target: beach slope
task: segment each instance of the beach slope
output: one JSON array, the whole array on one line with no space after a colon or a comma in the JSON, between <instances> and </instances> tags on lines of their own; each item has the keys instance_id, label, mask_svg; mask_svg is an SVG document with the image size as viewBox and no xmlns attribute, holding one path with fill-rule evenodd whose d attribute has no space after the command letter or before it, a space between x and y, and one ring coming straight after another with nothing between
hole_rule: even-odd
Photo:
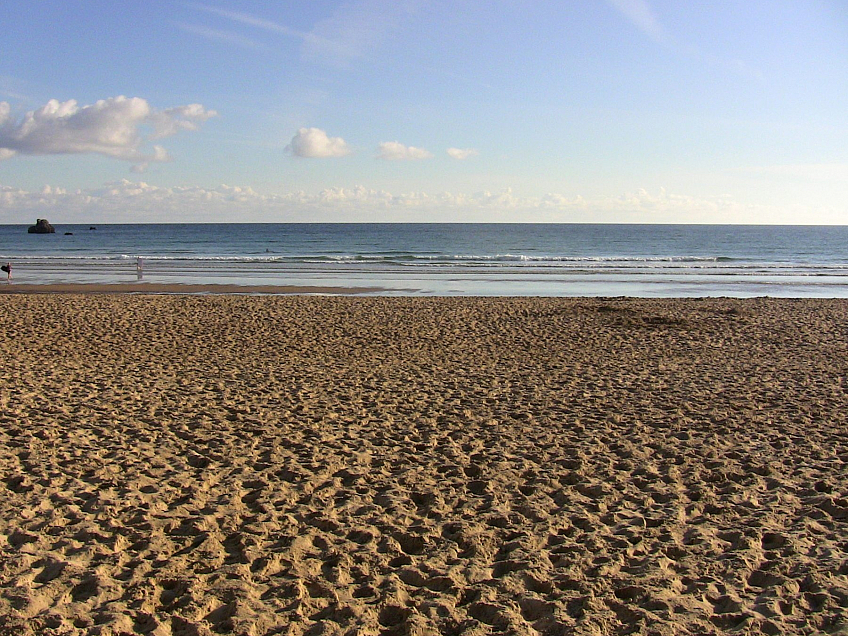
<instances>
[{"instance_id":1,"label":"beach slope","mask_svg":"<svg viewBox=\"0 0 848 636\"><path fill-rule=\"evenodd\" d=\"M4 325L0 353L0 633L20 635L520 634L848 634L848 300L680 300L23 294L0 296Z\"/></svg>"}]
</instances>

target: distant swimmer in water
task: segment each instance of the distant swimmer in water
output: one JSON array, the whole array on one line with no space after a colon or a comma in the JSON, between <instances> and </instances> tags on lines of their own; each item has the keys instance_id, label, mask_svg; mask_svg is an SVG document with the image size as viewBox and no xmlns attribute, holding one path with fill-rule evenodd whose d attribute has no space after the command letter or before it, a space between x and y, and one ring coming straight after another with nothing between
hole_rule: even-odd
<instances>
[{"instance_id":1,"label":"distant swimmer in water","mask_svg":"<svg viewBox=\"0 0 848 636\"><path fill-rule=\"evenodd\" d=\"M7 274L7 280L11 280L12 276L11 271L12 273L12 267L11 263L7 263L4 265L0 266L0 270L1 270Z\"/></svg>"}]
</instances>

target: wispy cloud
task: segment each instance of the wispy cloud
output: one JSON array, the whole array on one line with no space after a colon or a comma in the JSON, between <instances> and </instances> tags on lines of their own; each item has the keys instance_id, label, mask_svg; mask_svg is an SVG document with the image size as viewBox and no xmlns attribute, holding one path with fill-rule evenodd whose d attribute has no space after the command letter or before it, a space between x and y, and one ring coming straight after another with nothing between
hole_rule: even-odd
<instances>
[{"instance_id":1,"label":"wispy cloud","mask_svg":"<svg viewBox=\"0 0 848 636\"><path fill-rule=\"evenodd\" d=\"M31 101L29 97L16 88L21 85L21 81L9 76L0 75L0 96L9 99L13 99L20 102L26 102Z\"/></svg>"},{"instance_id":2,"label":"wispy cloud","mask_svg":"<svg viewBox=\"0 0 848 636\"><path fill-rule=\"evenodd\" d=\"M201 10L233 22L271 33L281 35L299 40L305 45L321 48L339 55L349 54L343 47L331 41L309 32L299 30L280 23L243 12L229 10L202 4L191 4Z\"/></svg>"},{"instance_id":3,"label":"wispy cloud","mask_svg":"<svg viewBox=\"0 0 848 636\"><path fill-rule=\"evenodd\" d=\"M357 56L358 52L349 47L348 43L341 40L325 37L319 33L299 30L278 22L240 11L235 11L193 2L190 6L232 22L270 33L300 40L304 57L322 60L346 60ZM193 31L210 39L215 39L224 44L234 44L238 46L252 46L256 48L260 45L255 41L236 34L206 27L190 27ZM320 22L316 27L320 29L324 23ZM187 25L180 25L188 29Z\"/></svg>"},{"instance_id":4,"label":"wispy cloud","mask_svg":"<svg viewBox=\"0 0 848 636\"><path fill-rule=\"evenodd\" d=\"M223 45L267 51L273 50L273 39L267 38L268 34L298 41L300 45L300 60L306 63L333 69L346 69L357 60L376 61L375 51L407 23L424 0L354 0L338 4L332 14L305 29L298 29L278 20L273 20L250 13L199 2L188 2L183 5L194 10L197 22L204 14L219 20L215 25L179 23L178 28ZM440 68L422 68L427 72L435 72L454 79L491 89L491 86L474 78L462 77Z\"/></svg>"},{"instance_id":5,"label":"wispy cloud","mask_svg":"<svg viewBox=\"0 0 848 636\"><path fill-rule=\"evenodd\" d=\"M723 51L711 52L704 51L690 44L677 41L664 27L646 0L606 0L609 4L617 10L637 29L657 43L672 48L675 54L692 58L698 61L721 67L739 76L758 81L763 81L764 77L759 70L744 60L724 57Z\"/></svg>"},{"instance_id":6,"label":"wispy cloud","mask_svg":"<svg viewBox=\"0 0 848 636\"><path fill-rule=\"evenodd\" d=\"M644 0L607 0L610 4L628 19L634 26L656 42L663 44L667 43L668 39L665 31L648 3Z\"/></svg>"},{"instance_id":7,"label":"wispy cloud","mask_svg":"<svg viewBox=\"0 0 848 636\"><path fill-rule=\"evenodd\" d=\"M221 44L233 46L253 50L269 50L268 46L258 41L230 31L212 28L207 26L183 23L177 23L177 27L184 31L197 35L211 41Z\"/></svg>"},{"instance_id":8,"label":"wispy cloud","mask_svg":"<svg viewBox=\"0 0 848 636\"><path fill-rule=\"evenodd\" d=\"M309 35L302 32L284 25L246 13L229 10L201 4L194 4L190 6L196 7L204 11L229 20L264 30L292 37L303 39Z\"/></svg>"},{"instance_id":9,"label":"wispy cloud","mask_svg":"<svg viewBox=\"0 0 848 636\"><path fill-rule=\"evenodd\" d=\"M342 3L332 16L315 24L310 34L312 38L305 40L302 53L305 60L333 66L345 67L354 59L364 57L401 26L415 11L421 0L361 0L354 2Z\"/></svg>"}]
</instances>

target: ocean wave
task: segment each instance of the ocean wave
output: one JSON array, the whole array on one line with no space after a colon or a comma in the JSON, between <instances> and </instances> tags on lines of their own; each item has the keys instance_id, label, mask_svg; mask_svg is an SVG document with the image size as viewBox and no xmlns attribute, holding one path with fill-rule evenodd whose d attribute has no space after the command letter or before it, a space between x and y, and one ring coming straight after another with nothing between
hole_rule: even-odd
<instances>
[{"instance_id":1,"label":"ocean wave","mask_svg":"<svg viewBox=\"0 0 848 636\"><path fill-rule=\"evenodd\" d=\"M264 254L243 254L223 255L188 253L150 254L64 254L58 255L30 254L0 255L0 259L27 261L109 262L114 261L135 261L140 258L146 261L169 261L259 263L367 263L371 262L400 263L420 262L424 264L437 262L526 263L716 263L744 262L744 259L721 256L610 256L499 254L425 254L405 252L353 254L298 254L294 255Z\"/></svg>"},{"instance_id":2,"label":"ocean wave","mask_svg":"<svg viewBox=\"0 0 848 636\"><path fill-rule=\"evenodd\" d=\"M393 253L388 254L224 255L173 254L59 255L0 256L0 261L11 261L19 268L59 270L124 271L135 268L139 258L145 268L166 272L226 272L249 271L260 275L287 272L322 272L337 274L345 271L365 274L370 271L376 272L443 273L451 271L468 273L501 271L508 274L536 272L540 274L606 275L673 276L689 274L695 276L744 276L785 277L848 276L848 263L761 262L730 257L676 256L556 256L511 254L471 255Z\"/></svg>"}]
</instances>

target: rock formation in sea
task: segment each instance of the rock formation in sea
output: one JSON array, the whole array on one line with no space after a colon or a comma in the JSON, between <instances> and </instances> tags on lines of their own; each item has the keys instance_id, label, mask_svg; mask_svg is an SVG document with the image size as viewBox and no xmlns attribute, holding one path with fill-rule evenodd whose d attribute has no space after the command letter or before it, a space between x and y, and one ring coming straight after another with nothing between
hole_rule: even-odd
<instances>
[{"instance_id":1,"label":"rock formation in sea","mask_svg":"<svg viewBox=\"0 0 848 636\"><path fill-rule=\"evenodd\" d=\"M51 233L55 233L55 228L50 224L48 220L44 219L37 219L36 225L28 227L28 233L44 234Z\"/></svg>"}]
</instances>

